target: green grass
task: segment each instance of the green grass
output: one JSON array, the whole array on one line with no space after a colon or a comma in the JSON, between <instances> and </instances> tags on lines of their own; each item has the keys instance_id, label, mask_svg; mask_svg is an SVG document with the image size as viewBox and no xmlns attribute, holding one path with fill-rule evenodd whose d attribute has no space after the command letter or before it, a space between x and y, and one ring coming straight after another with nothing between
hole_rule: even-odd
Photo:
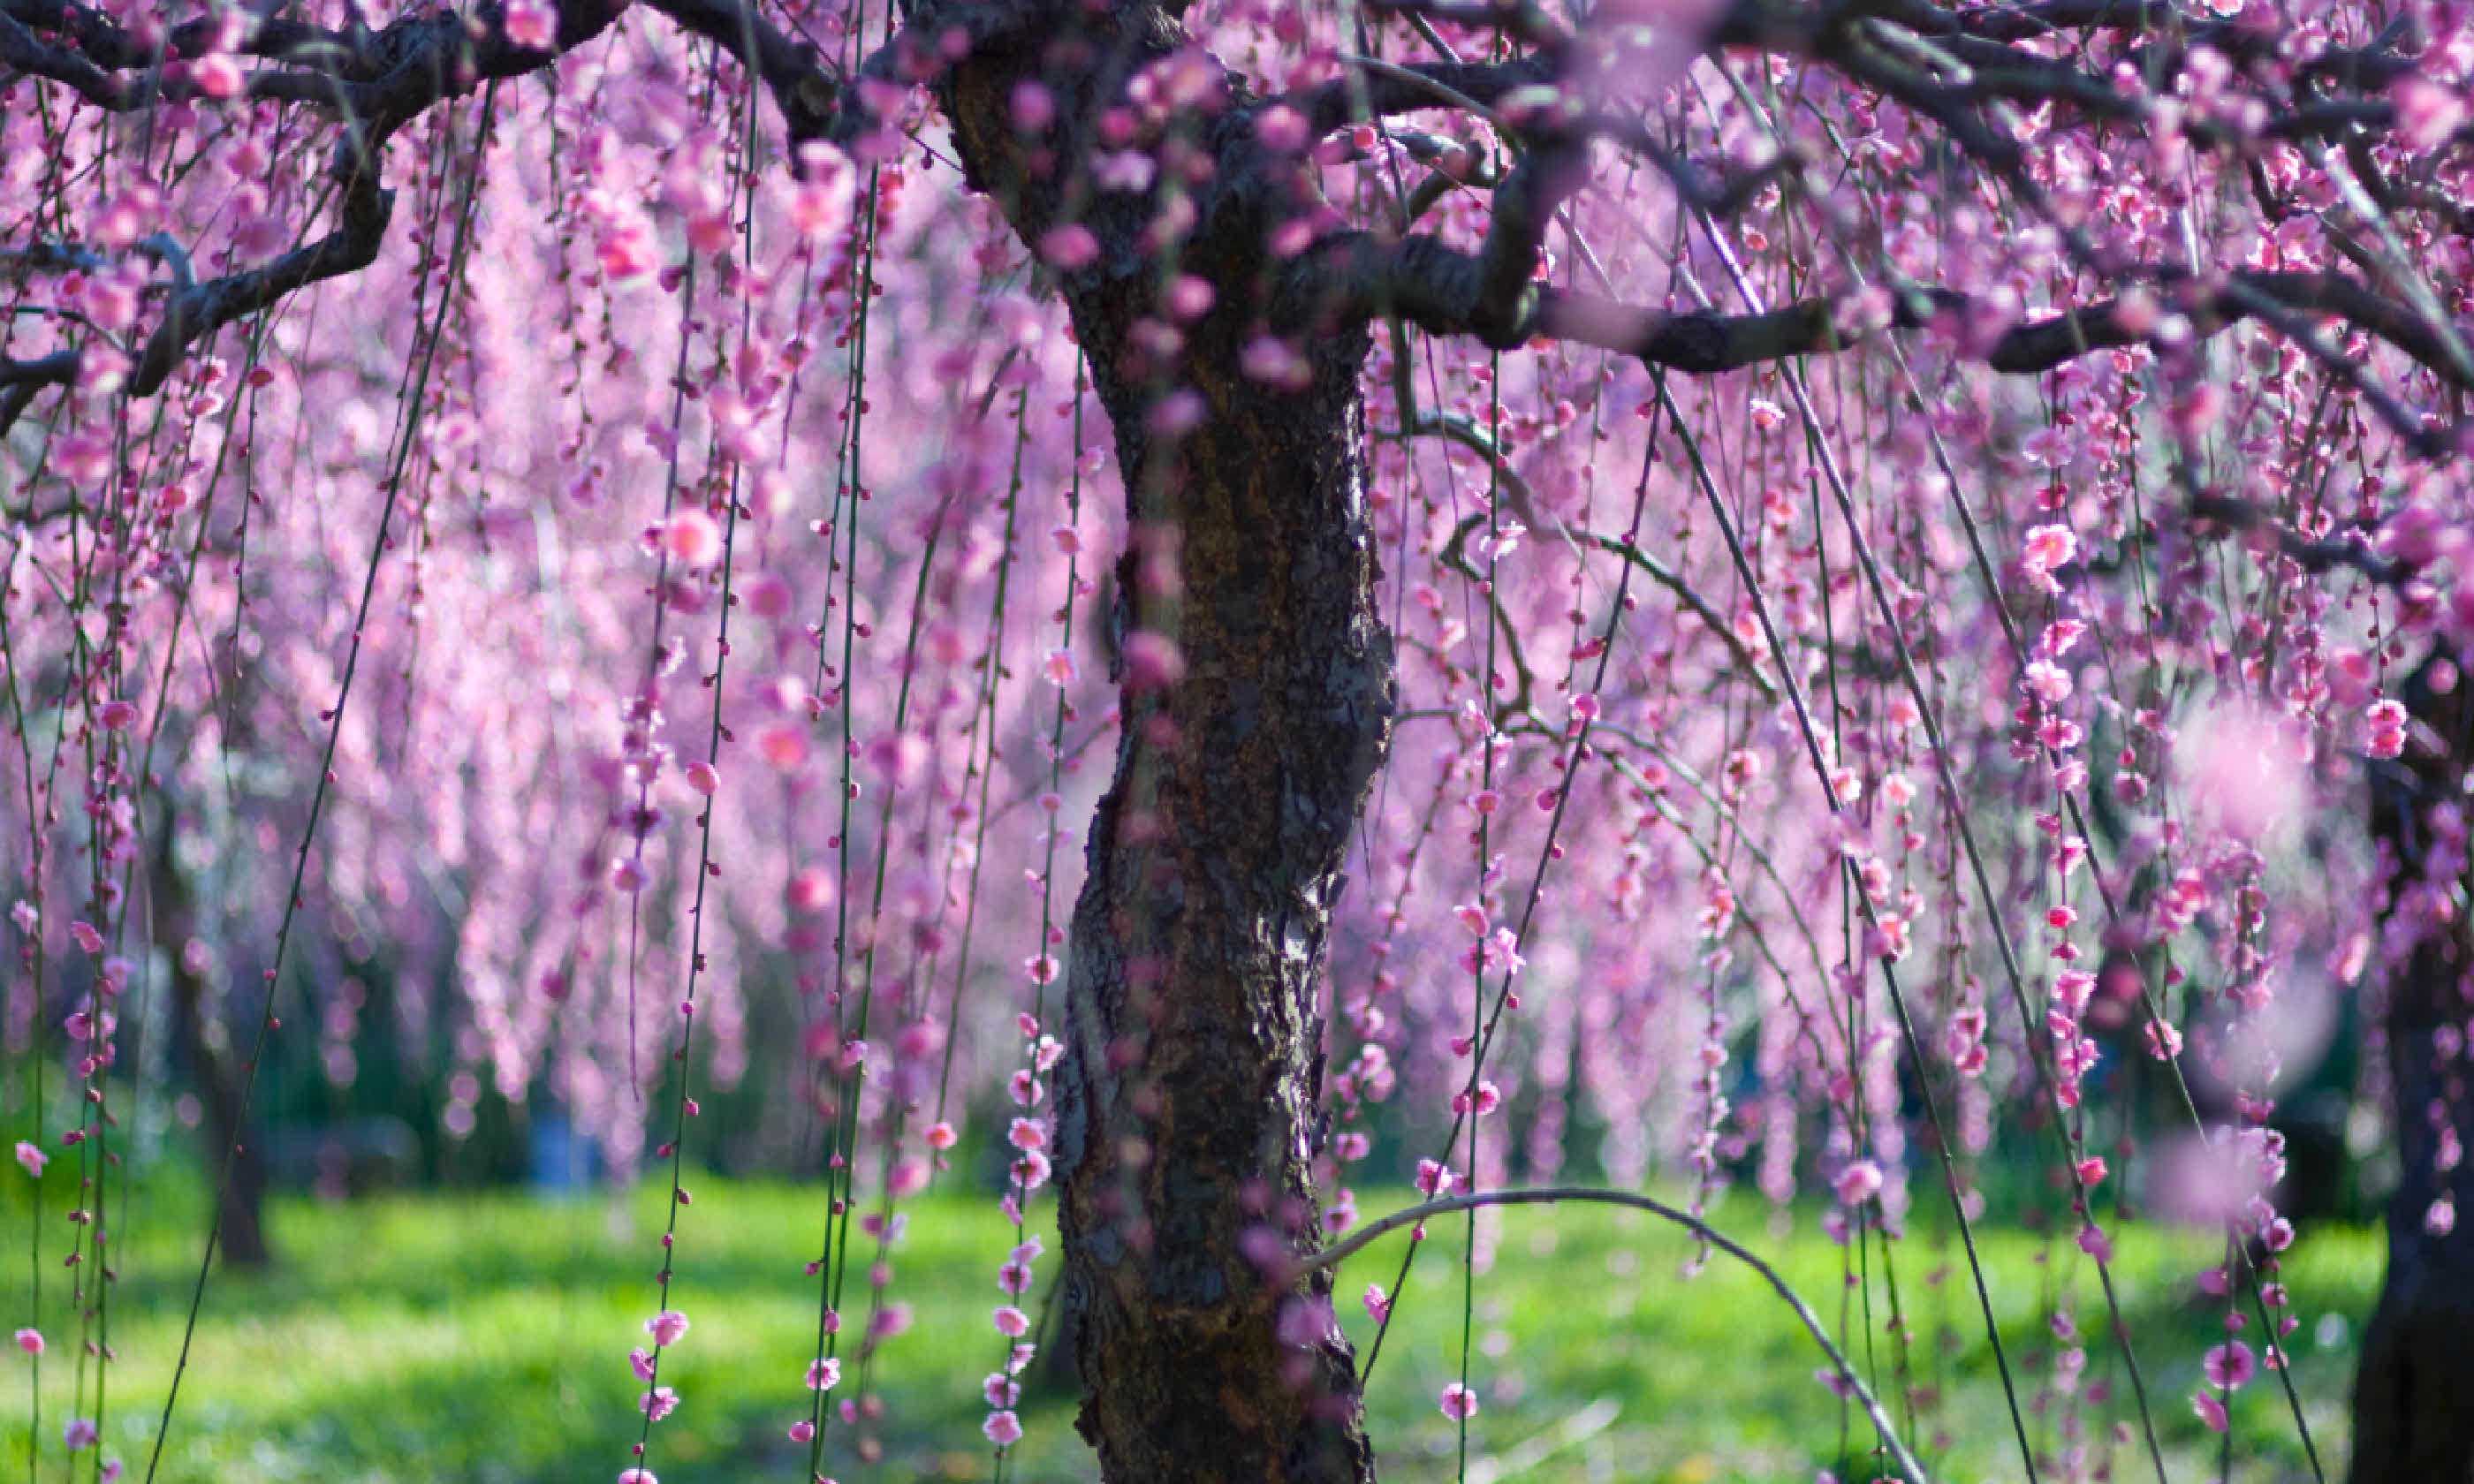
<instances>
[{"instance_id":1,"label":"green grass","mask_svg":"<svg viewBox=\"0 0 2474 1484\"><path fill-rule=\"evenodd\" d=\"M270 1213L282 1265L268 1276L218 1273L209 1287L158 1479L609 1481L637 1431L626 1354L655 1306L662 1193L643 1190L621 1200L430 1195L333 1206L278 1199ZM1870 1438L1812 1376L1823 1358L1766 1285L1723 1257L1687 1281L1688 1239L1630 1211L1568 1207L1502 1212L1493 1265L1476 1283L1472 1364L1484 1403L1469 1431L1472 1478L1547 1480L1806 1480ZM703 1179L682 1221L672 1302L694 1325L662 1368L684 1402L654 1433L653 1466L667 1483L800 1478L805 1451L784 1436L807 1400L798 1379L814 1339L816 1287L801 1270L822 1217L813 1189ZM986 1199L940 1194L915 1203L892 1288L917 1319L885 1352L883 1462L860 1468L838 1424L827 1467L843 1481L987 1477L977 1384L1002 1354L987 1318L1007 1236ZM1916 1419L1911 1442L1935 1478L1966 1482L2024 1477L1956 1244L1920 1233L1896 1251L1918 1381L1938 1394ZM105 1444L141 1477L178 1348L201 1232L196 1200L176 1188L137 1198L110 1300L111 1382ZM1369 1424L1387 1480L1455 1478L1457 1433L1434 1404L1460 1353L1462 1217L1437 1223L1372 1377ZM2188 1401L2222 1317L2188 1286L2206 1244L2161 1229L2125 1229L2115 1270L2173 1480L2215 1478L2219 1439L2199 1428ZM2153 1477L2143 1449L2110 1442L2129 1391L2089 1268L2074 1248L2003 1231L1981 1238L2023 1405L2052 1370L2048 1297L2070 1282L2089 1358L2084 1381L2115 1392L2088 1446L2122 1480ZM2355 1343L2377 1286L2381 1244L2369 1231L2319 1227L2293 1253L2286 1274L2298 1302L2295 1376L2323 1466L2341 1474ZM1844 1281L1845 1250L1743 1198L1717 1210L1716 1223L1775 1259L1804 1297L1866 1352L1863 1294ZM59 1200L46 1201L41 1324L53 1346L41 1364L45 1479L62 1477L58 1435L78 1369ZM2262 1481L2310 1478L2281 1391L2265 1376L2236 1399L2236 1478ZM1063 1393L1033 1393L1022 1409L1031 1433L1007 1477L1025 1484L1093 1476ZM26 1185L11 1170L0 1227L0 1328L23 1324L30 1307ZM11 1349L0 1362L0 1480L25 1476L29 1362ZM1391 1286L1406 1238L1394 1236L1352 1261L1341 1277L1342 1314L1363 1355L1371 1328L1356 1300L1370 1281ZM1897 1391L1878 1272L1870 1351L1886 1396ZM2041 1453L2061 1448L2068 1408L2057 1402L2027 1421ZM2341 1315L2346 1337L2323 1348L2314 1332L2324 1315Z\"/></svg>"}]
</instances>

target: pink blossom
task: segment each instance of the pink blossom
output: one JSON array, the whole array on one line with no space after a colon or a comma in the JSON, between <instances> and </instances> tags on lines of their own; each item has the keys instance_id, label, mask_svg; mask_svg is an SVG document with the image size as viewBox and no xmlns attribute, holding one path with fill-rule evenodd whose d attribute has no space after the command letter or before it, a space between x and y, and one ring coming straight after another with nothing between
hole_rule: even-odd
<instances>
[{"instance_id":1,"label":"pink blossom","mask_svg":"<svg viewBox=\"0 0 2474 1484\"><path fill-rule=\"evenodd\" d=\"M2398 136L2413 150L2423 151L2438 149L2465 122L2466 105L2460 93L2417 74L2408 73L2390 88L2390 98L2396 108Z\"/></svg>"},{"instance_id":2,"label":"pink blossom","mask_svg":"<svg viewBox=\"0 0 2474 1484\"><path fill-rule=\"evenodd\" d=\"M1172 282L1167 295L1167 307L1173 319L1181 323L1197 320L1208 311L1217 297L1209 280L1191 275L1180 275Z\"/></svg>"},{"instance_id":3,"label":"pink blossom","mask_svg":"<svg viewBox=\"0 0 2474 1484\"><path fill-rule=\"evenodd\" d=\"M832 906L837 896L834 875L828 868L819 865L803 868L792 875L786 892L786 898L792 911L803 914L822 913ZM798 732L804 744L805 731Z\"/></svg>"},{"instance_id":4,"label":"pink blossom","mask_svg":"<svg viewBox=\"0 0 2474 1484\"><path fill-rule=\"evenodd\" d=\"M32 1328L21 1328L14 1332L14 1340L19 1349L29 1355L40 1355L45 1351L45 1341L39 1330Z\"/></svg>"},{"instance_id":5,"label":"pink blossom","mask_svg":"<svg viewBox=\"0 0 2474 1484\"><path fill-rule=\"evenodd\" d=\"M699 569L709 568L720 561L724 553L724 539L721 526L706 511L691 508L675 514L664 526L663 542L669 554L691 568Z\"/></svg>"},{"instance_id":6,"label":"pink blossom","mask_svg":"<svg viewBox=\"0 0 2474 1484\"><path fill-rule=\"evenodd\" d=\"M2194 1395L2192 1401L2193 1408L2201 1421L2212 1432L2224 1433L2227 1429L2229 1422L2225 1406L2215 1394L2200 1392Z\"/></svg>"},{"instance_id":7,"label":"pink blossom","mask_svg":"<svg viewBox=\"0 0 2474 1484\"><path fill-rule=\"evenodd\" d=\"M904 1199L916 1194L925 1189L930 1183L932 1172L927 1161L916 1159L907 1159L897 1162L886 1177L886 1193L895 1200ZM897 1224L903 1219L898 1215L894 1219Z\"/></svg>"},{"instance_id":8,"label":"pink blossom","mask_svg":"<svg viewBox=\"0 0 2474 1484\"><path fill-rule=\"evenodd\" d=\"M600 270L606 278L617 281L640 277L653 271L658 265L657 251L649 227L641 223L629 223L602 236L596 254Z\"/></svg>"},{"instance_id":9,"label":"pink blossom","mask_svg":"<svg viewBox=\"0 0 2474 1484\"><path fill-rule=\"evenodd\" d=\"M1071 273L1087 267L1098 258L1100 248L1098 239L1087 227L1075 223L1053 227L1042 236L1039 243L1039 253L1042 259L1058 272Z\"/></svg>"},{"instance_id":10,"label":"pink blossom","mask_svg":"<svg viewBox=\"0 0 2474 1484\"><path fill-rule=\"evenodd\" d=\"M2072 694L2073 684L2071 675L2049 660L2038 659L2029 661L2024 672L2023 684L2029 694L2048 705L2057 705Z\"/></svg>"},{"instance_id":11,"label":"pink blossom","mask_svg":"<svg viewBox=\"0 0 2474 1484\"><path fill-rule=\"evenodd\" d=\"M2254 1353L2247 1345L2238 1341L2230 1341L2209 1349L2203 1358L2203 1372L2212 1385L2225 1391L2236 1390L2245 1384L2256 1373Z\"/></svg>"},{"instance_id":12,"label":"pink blossom","mask_svg":"<svg viewBox=\"0 0 2474 1484\"><path fill-rule=\"evenodd\" d=\"M2026 534L2023 544L2022 565L2030 580L2049 591L2059 591L2052 574L2069 564L2076 554L2077 543L2074 533L2066 526L2050 524L2033 527Z\"/></svg>"},{"instance_id":13,"label":"pink blossom","mask_svg":"<svg viewBox=\"0 0 2474 1484\"><path fill-rule=\"evenodd\" d=\"M658 1478L651 1471L639 1467L622 1470L617 1477L617 1484L659 1484Z\"/></svg>"},{"instance_id":14,"label":"pink blossom","mask_svg":"<svg viewBox=\"0 0 2474 1484\"><path fill-rule=\"evenodd\" d=\"M225 53L216 53L199 58L189 64L188 78L200 94L209 99L226 100L237 96L244 85L243 72L232 57Z\"/></svg>"},{"instance_id":15,"label":"pink blossom","mask_svg":"<svg viewBox=\"0 0 2474 1484\"><path fill-rule=\"evenodd\" d=\"M815 1435L815 1428L813 1423L805 1419L801 1419L793 1424L787 1432L790 1441L803 1445L812 1441Z\"/></svg>"},{"instance_id":16,"label":"pink blossom","mask_svg":"<svg viewBox=\"0 0 2474 1484\"><path fill-rule=\"evenodd\" d=\"M825 1357L812 1361L806 1372L805 1384L809 1390L819 1391L830 1390L838 1383L841 1373L841 1365L838 1358Z\"/></svg>"},{"instance_id":17,"label":"pink blossom","mask_svg":"<svg viewBox=\"0 0 2474 1484\"><path fill-rule=\"evenodd\" d=\"M1166 395L1153 404L1147 425L1155 436L1170 439L1179 437L1201 426L1210 414L1209 406L1201 394L1190 388L1178 388Z\"/></svg>"},{"instance_id":18,"label":"pink blossom","mask_svg":"<svg viewBox=\"0 0 2474 1484\"><path fill-rule=\"evenodd\" d=\"M688 1317L681 1311L666 1309L644 1322L643 1328L653 1336L657 1347L666 1347L677 1344L691 1327Z\"/></svg>"},{"instance_id":19,"label":"pink blossom","mask_svg":"<svg viewBox=\"0 0 2474 1484\"><path fill-rule=\"evenodd\" d=\"M1483 1116L1494 1111L1500 1102L1500 1091L1492 1080L1481 1080L1473 1093L1465 1088L1454 1094L1451 1105L1456 1113Z\"/></svg>"},{"instance_id":20,"label":"pink blossom","mask_svg":"<svg viewBox=\"0 0 2474 1484\"><path fill-rule=\"evenodd\" d=\"M1833 1184L1833 1187L1841 1204L1851 1207L1858 1206L1874 1198L1883 1186L1883 1175L1879 1165L1871 1160L1859 1160L1851 1162L1840 1171Z\"/></svg>"},{"instance_id":21,"label":"pink blossom","mask_svg":"<svg viewBox=\"0 0 2474 1484\"><path fill-rule=\"evenodd\" d=\"M639 1380L648 1383L652 1381L656 1373L656 1361L652 1352L640 1347L631 1350L629 1357L631 1368Z\"/></svg>"},{"instance_id":22,"label":"pink blossom","mask_svg":"<svg viewBox=\"0 0 2474 1484\"><path fill-rule=\"evenodd\" d=\"M1265 149L1276 154L1294 154L1303 149L1309 140L1309 123L1303 114L1285 105L1275 105L1263 110L1255 116L1256 137Z\"/></svg>"},{"instance_id":23,"label":"pink blossom","mask_svg":"<svg viewBox=\"0 0 2474 1484\"><path fill-rule=\"evenodd\" d=\"M61 439L53 447L53 464L61 476L77 487L100 486L112 472L113 457L110 444L101 438L85 433L75 433Z\"/></svg>"},{"instance_id":24,"label":"pink blossom","mask_svg":"<svg viewBox=\"0 0 2474 1484\"><path fill-rule=\"evenodd\" d=\"M554 45L556 32L556 14L554 7L542 0L509 0L504 15L504 28L509 39L519 45L538 50L548 50Z\"/></svg>"},{"instance_id":25,"label":"pink blossom","mask_svg":"<svg viewBox=\"0 0 2474 1484\"><path fill-rule=\"evenodd\" d=\"M1241 352L1239 370L1245 376L1280 390L1294 392L1303 391L1311 382L1311 368L1303 356L1286 341L1267 333L1249 341Z\"/></svg>"},{"instance_id":26,"label":"pink blossom","mask_svg":"<svg viewBox=\"0 0 2474 1484\"><path fill-rule=\"evenodd\" d=\"M1446 1418L1465 1420L1475 1415L1479 1408L1475 1392L1461 1381L1456 1380L1445 1384L1440 1396L1440 1408Z\"/></svg>"},{"instance_id":27,"label":"pink blossom","mask_svg":"<svg viewBox=\"0 0 2474 1484\"><path fill-rule=\"evenodd\" d=\"M1018 1416L1012 1410L999 1410L990 1414L982 1424L982 1431L989 1441L1000 1448L1007 1447L1019 1441L1024 1434Z\"/></svg>"},{"instance_id":28,"label":"pink blossom","mask_svg":"<svg viewBox=\"0 0 2474 1484\"><path fill-rule=\"evenodd\" d=\"M1001 1305L993 1310L995 1328L1000 1333L1010 1337L1019 1338L1028 1333L1030 1327L1028 1316L1020 1309L1012 1305Z\"/></svg>"},{"instance_id":29,"label":"pink blossom","mask_svg":"<svg viewBox=\"0 0 2474 1484\"><path fill-rule=\"evenodd\" d=\"M99 1430L95 1421L84 1418L74 1418L65 1424L62 1430L63 1445L73 1452L96 1446L99 1439Z\"/></svg>"},{"instance_id":30,"label":"pink blossom","mask_svg":"<svg viewBox=\"0 0 2474 1484\"><path fill-rule=\"evenodd\" d=\"M639 1408L652 1422L659 1423L674 1410L679 1400L672 1387L657 1386L643 1394L639 1400Z\"/></svg>"},{"instance_id":31,"label":"pink blossom","mask_svg":"<svg viewBox=\"0 0 2474 1484\"><path fill-rule=\"evenodd\" d=\"M1035 136L1046 132L1055 118L1055 95L1046 85L1027 79L1016 84L1009 96L1009 105L1012 126L1017 132Z\"/></svg>"},{"instance_id":32,"label":"pink blossom","mask_svg":"<svg viewBox=\"0 0 2474 1484\"><path fill-rule=\"evenodd\" d=\"M105 947L105 941L101 933L91 924L81 920L72 922L69 930L71 936L82 949L89 954L101 954Z\"/></svg>"},{"instance_id":33,"label":"pink blossom","mask_svg":"<svg viewBox=\"0 0 2474 1484\"><path fill-rule=\"evenodd\" d=\"M30 1177L39 1178L49 1158L39 1147L30 1141L20 1140L14 1144L14 1159Z\"/></svg>"},{"instance_id":34,"label":"pink blossom","mask_svg":"<svg viewBox=\"0 0 2474 1484\"><path fill-rule=\"evenodd\" d=\"M2393 699L2384 698L2372 703L2366 709L2365 718L2370 732L2365 750L2373 757L2391 758L2401 754L2405 742L2408 714L2402 704Z\"/></svg>"},{"instance_id":35,"label":"pink blossom","mask_svg":"<svg viewBox=\"0 0 2474 1484\"><path fill-rule=\"evenodd\" d=\"M1353 1192L1344 1187L1338 1190L1321 1216L1321 1224L1326 1235L1337 1235L1345 1232L1357 1221L1359 1213Z\"/></svg>"}]
</instances>

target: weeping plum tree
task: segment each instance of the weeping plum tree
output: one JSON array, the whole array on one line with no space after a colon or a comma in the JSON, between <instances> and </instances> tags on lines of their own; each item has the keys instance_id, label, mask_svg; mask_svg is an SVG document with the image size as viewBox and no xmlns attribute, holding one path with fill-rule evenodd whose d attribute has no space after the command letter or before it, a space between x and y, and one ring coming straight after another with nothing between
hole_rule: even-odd
<instances>
[{"instance_id":1,"label":"weeping plum tree","mask_svg":"<svg viewBox=\"0 0 2474 1484\"><path fill-rule=\"evenodd\" d=\"M673 1197L625 1479L651 1478L699 1221L681 1184L707 1089L780 1086L760 1146L820 1180L816 1349L781 1403L813 1472L875 1458L905 1307L880 1258L976 1116L1008 1151L999 1286L1025 1304L1042 1281L1032 1205L1052 1180L1081 1430L1108 1479L1370 1478L1361 1401L1394 1303L1378 1283L1352 1343L1326 1245L1359 1223L1351 1179L1411 1173L1475 1276L1519 1183L1552 1185L1583 1130L1611 1200L1663 1169L1705 1242L1759 1263L1700 1219L1725 1183L1828 1192L1831 1234L1894 1267L1911 1218L1969 1224L1996 1153L2062 1189L2050 1375L2001 1374L2022 1471L2155 1472L2185 1433L2293 1430L2276 1100L2357 994L2402 1129L2392 1279L2358 1383L2357 1479L2463 1477L2462 1308L2465 861L2455 658L2474 621L2465 553L2474 12L2452 0L2301 7L2262 0L1160 3L1156 0L513 0L464 9L0 1L0 349L12 1102L40 1190L35 1273L63 1209L80 1338L108 1355L117 1157L173 1089L147 1006L174 988L192 1040L246 1068L212 1130L245 1145L256 1065L279 1043L353 1078L358 968L386 946L398 1015L454 1023L443 1133L469 1135L481 1098L548 1098ZM2136 1212L2220 1232L2225 1258L2194 1280L2253 1331L2189 1357L2133 1346L2107 1263ZM1950 1425L1898 1349L1847 1352L1789 1295L1894 1470L1926 1471L1891 1420ZM985 1432L1004 1467L1033 1319L997 1307ZM69 1449L94 1446L108 1366L48 1399ZM1464 1351L1439 1399L1466 1446L1489 1381ZM1367 1132L1385 1101L1416 1148L1386 1167Z\"/></svg>"}]
</instances>

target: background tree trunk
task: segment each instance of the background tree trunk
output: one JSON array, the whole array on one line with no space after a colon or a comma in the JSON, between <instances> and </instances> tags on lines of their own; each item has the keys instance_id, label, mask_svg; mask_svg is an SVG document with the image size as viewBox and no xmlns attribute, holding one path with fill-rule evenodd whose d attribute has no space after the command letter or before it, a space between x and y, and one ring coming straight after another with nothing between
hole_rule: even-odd
<instances>
[{"instance_id":1,"label":"background tree trunk","mask_svg":"<svg viewBox=\"0 0 2474 1484\"><path fill-rule=\"evenodd\" d=\"M246 1071L212 1020L213 990L206 962L188 950L193 940L201 940L196 892L175 858L178 820L168 807L153 847L152 888L157 916L157 945L169 961L175 1016L174 1059L186 1066L201 1102L209 1174L225 1171L225 1156L231 1158L219 1193L220 1253L228 1266L255 1269L269 1266L274 1258L263 1222L263 1198L268 1179L267 1161L257 1140L244 1126Z\"/></svg>"},{"instance_id":2,"label":"background tree trunk","mask_svg":"<svg viewBox=\"0 0 2474 1484\"><path fill-rule=\"evenodd\" d=\"M2468 1096L2464 1042L2474 955L2461 901L2452 920L2427 928L2402 969L2390 972L2385 1021L2402 1175L2388 1212L2389 1258L2382 1291L2365 1334L2354 1398L2353 1484L2465 1484L2474 1474L2474 1167L2462 1156L2474 1139L2474 1097ZM2462 789L2474 718L2462 680L2444 693L2432 690L2428 662L2405 690L2410 710L2438 734L2439 753L2415 752L2373 773L2372 838L2398 863L2382 922L2434 920L2411 899L2417 892L2461 897L2465 865ZM2432 1220L2441 1196L2451 1199L2454 1225ZM2455 824L2434 818L2443 806L2456 812Z\"/></svg>"},{"instance_id":3,"label":"background tree trunk","mask_svg":"<svg viewBox=\"0 0 2474 1484\"><path fill-rule=\"evenodd\" d=\"M1087 838L1087 879L1074 914L1055 1103L1065 1301L1085 1399L1078 1423L1110 1481L1370 1480L1351 1351L1329 1316L1329 1274L1292 1281L1280 1259L1318 1243L1313 1174L1321 1077L1318 979L1343 857L1370 780L1385 756L1393 704L1393 652L1374 607L1376 562L1364 511L1363 327L1313 339L1303 389L1284 392L1237 374L1246 339L1258 332L1285 267L1265 247L1274 216L1299 206L1287 181L1207 140L1221 166L1174 261L1148 238L1156 200L1073 184L1098 115L1133 70L1185 44L1175 19L1154 5L1122 5L1105 15L1076 6L1012 54L984 47L940 84L965 165L1031 245L1063 221L1086 226L1101 244L1098 263L1062 276L1072 319L1113 428L1133 535L1115 586L1125 715L1115 775ZM1172 272L1205 277L1217 304L1171 356L1135 335ZM1010 126L1007 103L1026 81L1047 87L1059 103L1044 171ZM1191 432L1153 436L1153 411L1178 388L1208 404ZM1139 658L1152 635L1175 641L1184 674L1163 686ZM1242 129L1234 97L1219 130Z\"/></svg>"}]
</instances>

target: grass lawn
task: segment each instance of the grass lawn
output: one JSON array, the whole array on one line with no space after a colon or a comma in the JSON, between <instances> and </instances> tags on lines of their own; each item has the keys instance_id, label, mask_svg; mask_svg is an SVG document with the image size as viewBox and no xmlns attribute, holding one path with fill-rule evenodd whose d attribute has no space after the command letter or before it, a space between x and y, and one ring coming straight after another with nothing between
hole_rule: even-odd
<instances>
[{"instance_id":1,"label":"grass lawn","mask_svg":"<svg viewBox=\"0 0 2474 1484\"><path fill-rule=\"evenodd\" d=\"M270 1210L281 1265L267 1277L220 1273L210 1281L158 1480L609 1481L625 1464L638 1421L626 1354L654 1307L662 1192L618 1198L423 1195L333 1206L279 1198ZM1687 1281L1688 1239L1635 1213L1595 1207L1500 1212L1492 1267L1476 1282L1470 1363L1482 1401L1467 1444L1472 1480L1809 1481L1852 1438L1858 1479L1869 1436L1813 1376L1823 1357L1764 1283L1722 1257ZM800 1478L806 1451L784 1435L808 1400L799 1379L813 1344L818 1290L802 1270L822 1220L813 1189L702 1179L681 1222L672 1302L693 1325L662 1367L683 1402L655 1431L651 1464L667 1484ZM987 1319L1007 1237L988 1199L938 1194L914 1202L890 1290L916 1318L884 1352L883 1461L859 1466L847 1426L833 1427L827 1468L842 1481L989 1478L978 1384L1003 1353ZM2049 1458L2082 1425L2091 1450L2079 1478L2108 1460L2117 1479L2152 1479L2143 1444L2113 1441L2130 1391L2089 1264L2074 1247L2009 1231L1979 1234L2031 1439ZM1910 1439L1936 1480L2020 1480L2024 1475L1956 1243L1922 1233L1898 1245L1896 1281L1909 1313L1915 1379L1928 1392ZM141 1190L120 1239L109 1325L116 1352L103 1443L141 1478L180 1342L202 1230L194 1198ZM2201 1429L2188 1402L2222 1317L2190 1286L2206 1243L2155 1228L2121 1230L2115 1277L2174 1483L2216 1478L2221 1439ZM1387 1480L1456 1478L1458 1437L1434 1401L1460 1356L1462 1217L1437 1224L1372 1376L1370 1425ZM2301 1317L2293 1371L2322 1466L2341 1477L2346 1442L2343 1405L2382 1256L2375 1232L2319 1226L2290 1256L2286 1275ZM1871 1352L1885 1397L1897 1392L1883 1282L1850 1287L1846 1250L1740 1196L1713 1212L1714 1223L1777 1260L1801 1294L1865 1352L1869 1293ZM40 1367L47 1479L61 1477L59 1438L79 1359L62 1268L68 1230L51 1201L43 1233L41 1326L53 1343ZM2311 1477L2281 1391L2266 1375L2235 1398L2234 1478L2264 1483ZM1034 1391L1021 1408L1030 1434L1007 1472L1020 1484L1093 1476L1063 1393ZM2067 1398L2034 1405L2058 1349L2044 1316L2066 1283L2075 1294L2088 1362L2078 1391L2111 1390L2100 1424L2079 1424ZM26 1183L0 1180L0 1329L24 1324L30 1309ZM0 1357L0 1479L25 1477L31 1364L12 1348ZM1342 1316L1363 1355L1372 1328L1356 1300L1370 1281L1392 1285L1406 1237L1393 1236L1353 1260L1341 1277ZM1366 1192L1360 1209L1379 1214L1397 1200Z\"/></svg>"}]
</instances>

